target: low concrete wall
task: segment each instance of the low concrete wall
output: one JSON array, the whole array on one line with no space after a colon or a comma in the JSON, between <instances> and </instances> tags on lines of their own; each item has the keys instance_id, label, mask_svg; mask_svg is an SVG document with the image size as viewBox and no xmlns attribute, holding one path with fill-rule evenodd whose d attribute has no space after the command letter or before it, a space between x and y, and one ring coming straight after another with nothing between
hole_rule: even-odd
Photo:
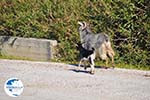
<instances>
[{"instance_id":1,"label":"low concrete wall","mask_svg":"<svg viewBox=\"0 0 150 100\"><path fill-rule=\"evenodd\" d=\"M57 47L57 41L55 40L40 39L30 38L11 37L7 36L0 36L0 53L3 55L10 56L14 56L24 58L28 58L34 60L45 60L47 61L54 58L55 50L56 45Z\"/></svg>"}]
</instances>

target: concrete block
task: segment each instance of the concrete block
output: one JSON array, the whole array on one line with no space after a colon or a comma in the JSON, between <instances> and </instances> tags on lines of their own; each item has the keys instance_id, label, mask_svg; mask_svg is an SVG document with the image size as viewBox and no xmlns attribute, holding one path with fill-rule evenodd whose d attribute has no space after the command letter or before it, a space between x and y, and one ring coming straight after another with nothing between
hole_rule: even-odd
<instances>
[{"instance_id":1,"label":"concrete block","mask_svg":"<svg viewBox=\"0 0 150 100\"><path fill-rule=\"evenodd\" d=\"M27 58L35 60L42 60L47 61L51 59L54 59L54 56L56 52L55 53L56 49L55 51L57 45L57 41L55 40L42 39L28 38L13 37L7 36L0 36L0 53L3 55L10 56L14 56L23 58Z\"/></svg>"}]
</instances>

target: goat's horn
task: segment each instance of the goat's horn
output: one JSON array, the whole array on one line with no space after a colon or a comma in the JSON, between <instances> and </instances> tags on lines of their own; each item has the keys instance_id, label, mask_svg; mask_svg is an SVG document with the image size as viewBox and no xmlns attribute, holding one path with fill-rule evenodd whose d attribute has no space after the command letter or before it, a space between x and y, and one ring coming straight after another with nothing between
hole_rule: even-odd
<instances>
[{"instance_id":1,"label":"goat's horn","mask_svg":"<svg viewBox=\"0 0 150 100\"><path fill-rule=\"evenodd\" d=\"M82 26L83 26L83 23L82 23L78 21L78 24Z\"/></svg>"},{"instance_id":2,"label":"goat's horn","mask_svg":"<svg viewBox=\"0 0 150 100\"><path fill-rule=\"evenodd\" d=\"M87 26L86 22L83 22L84 26L83 28L84 30Z\"/></svg>"}]
</instances>

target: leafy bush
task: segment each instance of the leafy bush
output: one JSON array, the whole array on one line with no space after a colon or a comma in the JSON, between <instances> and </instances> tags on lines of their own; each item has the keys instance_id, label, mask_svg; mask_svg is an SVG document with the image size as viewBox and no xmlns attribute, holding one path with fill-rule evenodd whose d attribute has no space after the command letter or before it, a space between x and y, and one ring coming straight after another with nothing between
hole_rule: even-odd
<instances>
[{"instance_id":1,"label":"leafy bush","mask_svg":"<svg viewBox=\"0 0 150 100\"><path fill-rule=\"evenodd\" d=\"M81 20L90 23L91 28L94 33L105 32L111 36L112 43L117 55L116 58L116 63L124 62L130 64L146 66L150 65L150 0L114 0L116 1L108 0L50 0L0 0L0 35L4 35L24 37L32 37L39 38L56 39L59 43L59 56L60 60L69 61L75 61L77 57L77 52L74 45L75 43L80 41L79 36L77 29L78 28L77 21Z\"/></svg>"}]
</instances>

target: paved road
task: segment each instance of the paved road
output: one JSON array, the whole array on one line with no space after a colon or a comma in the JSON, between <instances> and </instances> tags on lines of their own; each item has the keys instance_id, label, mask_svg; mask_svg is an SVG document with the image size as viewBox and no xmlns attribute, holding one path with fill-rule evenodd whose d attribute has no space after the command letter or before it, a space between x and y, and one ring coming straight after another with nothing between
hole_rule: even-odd
<instances>
[{"instance_id":1,"label":"paved road","mask_svg":"<svg viewBox=\"0 0 150 100\"><path fill-rule=\"evenodd\" d=\"M135 70L117 69L108 69L96 68L96 72L93 76L89 74L84 71L78 72L75 71L76 67L77 66L59 63L37 62L26 61L8 60L0 60L0 100L150 100L150 71L139 71ZM16 77L20 79L23 83L24 85L24 90L21 96L15 98L11 97L8 96L4 91L4 84L6 80L11 77Z\"/></svg>"}]
</instances>

